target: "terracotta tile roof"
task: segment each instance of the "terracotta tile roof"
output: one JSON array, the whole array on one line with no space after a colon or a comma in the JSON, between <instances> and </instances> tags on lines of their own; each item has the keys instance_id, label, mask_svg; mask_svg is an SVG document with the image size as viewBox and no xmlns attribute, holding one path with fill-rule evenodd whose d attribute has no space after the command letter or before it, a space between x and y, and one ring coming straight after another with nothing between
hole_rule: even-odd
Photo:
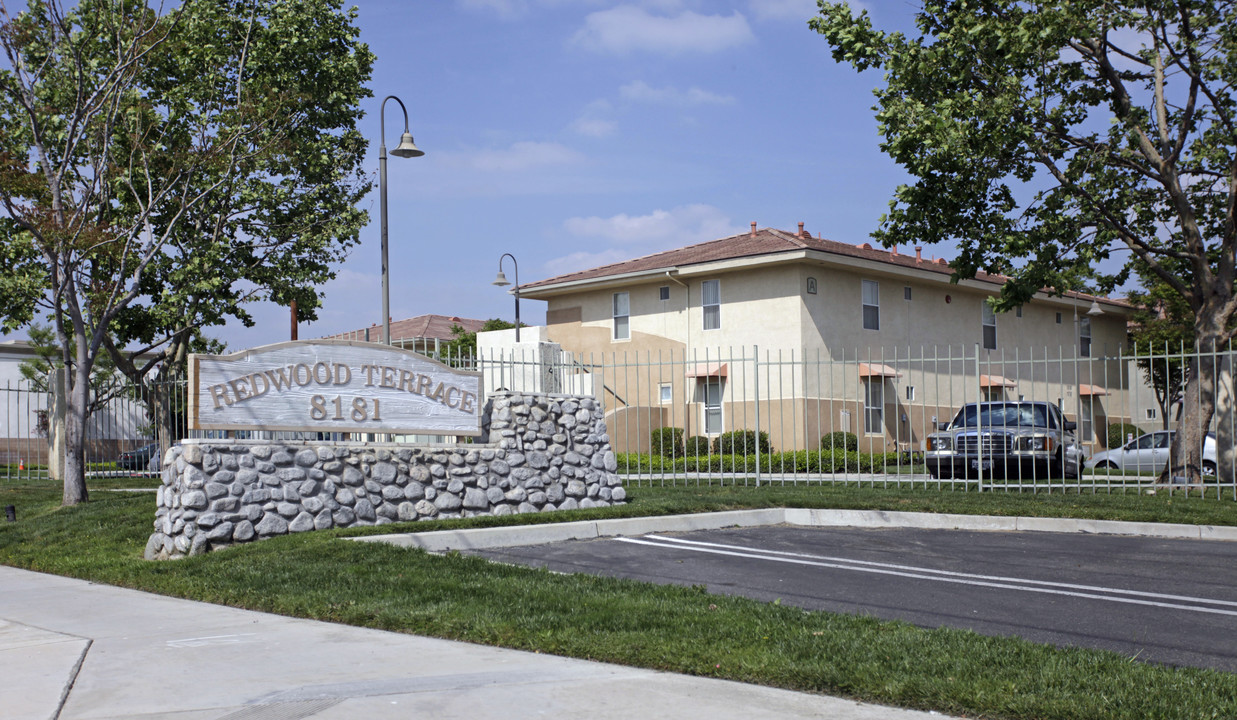
<instances>
[{"instance_id":1,"label":"terracotta tile roof","mask_svg":"<svg viewBox=\"0 0 1237 720\"><path fill-rule=\"evenodd\" d=\"M391 322L390 329L392 337L395 341L425 338L436 338L440 340L449 340L454 337L451 330L453 325L459 325L469 332L478 332L487 321L449 316L429 314ZM381 324L375 324L365 328L327 336L323 339L365 339L367 329L371 342L381 342L383 329Z\"/></svg>"},{"instance_id":2,"label":"terracotta tile roof","mask_svg":"<svg viewBox=\"0 0 1237 720\"><path fill-rule=\"evenodd\" d=\"M878 248L866 243L855 245L814 237L806 232L801 234L765 228L732 236L542 280L522 285L521 292L567 283L601 279L648 271L667 270L718 261L808 251L860 259L909 268L942 276L951 276L953 269L944 258L933 259ZM1127 301L1071 292L1067 296L1090 300L1095 299L1115 305L1128 306ZM1007 281L1005 276L979 272L973 279L1000 286Z\"/></svg>"}]
</instances>

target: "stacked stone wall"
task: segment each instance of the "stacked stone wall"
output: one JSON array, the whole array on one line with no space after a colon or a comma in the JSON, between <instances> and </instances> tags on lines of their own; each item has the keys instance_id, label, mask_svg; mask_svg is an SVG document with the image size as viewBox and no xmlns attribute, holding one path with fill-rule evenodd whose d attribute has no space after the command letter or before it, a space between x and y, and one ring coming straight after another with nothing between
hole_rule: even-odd
<instances>
[{"instance_id":1,"label":"stacked stone wall","mask_svg":"<svg viewBox=\"0 0 1237 720\"><path fill-rule=\"evenodd\" d=\"M188 440L169 449L163 458L162 485L158 490L155 528L145 550L148 559L163 559L203 553L220 547L296 532L426 519L539 512L620 504L626 500L600 406L593 398L542 394L501 393L490 396L480 443L453 445L366 444L293 441Z\"/></svg>"}]
</instances>

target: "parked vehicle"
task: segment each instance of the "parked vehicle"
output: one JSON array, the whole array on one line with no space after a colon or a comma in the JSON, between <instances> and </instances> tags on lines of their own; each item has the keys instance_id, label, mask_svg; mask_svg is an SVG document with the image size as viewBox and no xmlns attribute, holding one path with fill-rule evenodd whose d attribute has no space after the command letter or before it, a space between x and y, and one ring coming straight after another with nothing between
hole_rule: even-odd
<instances>
[{"instance_id":1,"label":"parked vehicle","mask_svg":"<svg viewBox=\"0 0 1237 720\"><path fill-rule=\"evenodd\" d=\"M1086 467L1098 470L1110 469L1143 473L1161 473L1169 461L1172 443L1176 430L1162 430L1141 435L1120 447L1097 453L1087 460ZM1207 433L1203 445L1203 460L1202 475L1211 476L1216 475L1217 461L1216 439L1214 433Z\"/></svg>"},{"instance_id":2,"label":"parked vehicle","mask_svg":"<svg viewBox=\"0 0 1237 720\"><path fill-rule=\"evenodd\" d=\"M152 459L161 457L158 443L151 443L135 449L120 453L116 460L117 468L135 471L147 470L151 467Z\"/></svg>"},{"instance_id":3,"label":"parked vehicle","mask_svg":"<svg viewBox=\"0 0 1237 720\"><path fill-rule=\"evenodd\" d=\"M1046 478L1078 478L1086 454L1073 435L1077 424L1066 420L1058 407L1048 402L1021 401L1017 402L985 402L965 404L951 421L940 425L940 431L927 436L925 459L929 473L935 478L992 476Z\"/></svg>"}]
</instances>

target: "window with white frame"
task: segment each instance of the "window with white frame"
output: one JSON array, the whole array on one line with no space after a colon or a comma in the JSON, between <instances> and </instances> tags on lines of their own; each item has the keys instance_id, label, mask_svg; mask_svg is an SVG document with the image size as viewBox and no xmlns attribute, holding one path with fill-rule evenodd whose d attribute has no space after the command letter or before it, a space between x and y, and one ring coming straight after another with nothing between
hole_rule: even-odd
<instances>
[{"instance_id":1,"label":"window with white frame","mask_svg":"<svg viewBox=\"0 0 1237 720\"><path fill-rule=\"evenodd\" d=\"M701 379L704 410L704 432L709 435L723 433L722 397L723 379L719 377L707 377Z\"/></svg>"},{"instance_id":2,"label":"window with white frame","mask_svg":"<svg viewBox=\"0 0 1237 720\"><path fill-rule=\"evenodd\" d=\"M1146 408L1145 415L1147 420L1153 420L1157 419L1157 408Z\"/></svg>"},{"instance_id":3,"label":"window with white frame","mask_svg":"<svg viewBox=\"0 0 1237 720\"><path fill-rule=\"evenodd\" d=\"M884 408L884 379L880 377L872 377L865 380L864 417L864 434L884 434L883 416Z\"/></svg>"},{"instance_id":4,"label":"window with white frame","mask_svg":"<svg viewBox=\"0 0 1237 720\"><path fill-rule=\"evenodd\" d=\"M703 330L719 329L721 325L720 316L720 280L707 280L702 282L701 290L702 296L703 322Z\"/></svg>"},{"instance_id":5,"label":"window with white frame","mask_svg":"<svg viewBox=\"0 0 1237 720\"><path fill-rule=\"evenodd\" d=\"M660 286L659 289L659 300L664 301L668 301L670 298L670 286Z\"/></svg>"},{"instance_id":6,"label":"window with white frame","mask_svg":"<svg viewBox=\"0 0 1237 720\"><path fill-rule=\"evenodd\" d=\"M1092 340L1091 331L1091 319L1088 317L1079 318L1079 352L1081 357L1090 357Z\"/></svg>"},{"instance_id":7,"label":"window with white frame","mask_svg":"<svg viewBox=\"0 0 1237 720\"><path fill-rule=\"evenodd\" d=\"M906 400L909 402L913 402L915 399L915 387L913 386L907 385L905 391Z\"/></svg>"},{"instance_id":8,"label":"window with white frame","mask_svg":"<svg viewBox=\"0 0 1237 720\"><path fill-rule=\"evenodd\" d=\"M995 313L992 307L986 301L982 305L981 323L982 325L982 347L985 349L994 350L997 346L996 319Z\"/></svg>"},{"instance_id":9,"label":"window with white frame","mask_svg":"<svg viewBox=\"0 0 1237 720\"><path fill-rule=\"evenodd\" d=\"M1091 397L1081 400L1080 407L1080 421L1078 425L1078 439L1082 442L1090 442L1093 438L1093 410Z\"/></svg>"},{"instance_id":10,"label":"window with white frame","mask_svg":"<svg viewBox=\"0 0 1237 720\"><path fill-rule=\"evenodd\" d=\"M613 340L626 340L630 338L630 300L628 292L613 293L612 307L613 325Z\"/></svg>"},{"instance_id":11,"label":"window with white frame","mask_svg":"<svg viewBox=\"0 0 1237 720\"><path fill-rule=\"evenodd\" d=\"M668 383L659 384L659 400L661 404L668 404L672 402L673 397L672 392L672 385Z\"/></svg>"},{"instance_id":12,"label":"window with white frame","mask_svg":"<svg viewBox=\"0 0 1237 720\"><path fill-rule=\"evenodd\" d=\"M876 281L862 280L862 297L863 329L879 330L879 286Z\"/></svg>"}]
</instances>

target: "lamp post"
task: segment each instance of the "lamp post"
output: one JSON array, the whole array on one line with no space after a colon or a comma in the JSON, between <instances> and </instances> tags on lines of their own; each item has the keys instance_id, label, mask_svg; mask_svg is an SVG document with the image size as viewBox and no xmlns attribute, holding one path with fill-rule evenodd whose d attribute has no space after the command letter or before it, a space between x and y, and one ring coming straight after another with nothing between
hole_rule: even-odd
<instances>
[{"instance_id":1,"label":"lamp post","mask_svg":"<svg viewBox=\"0 0 1237 720\"><path fill-rule=\"evenodd\" d=\"M503 259L508 258L512 260L515 276L515 285L513 289L515 300L515 334L516 342L520 343L520 324L519 301L518 264L513 255L509 253L504 253L500 258L498 275L492 284L501 287L512 284L506 278L503 272L502 267Z\"/></svg>"},{"instance_id":2,"label":"lamp post","mask_svg":"<svg viewBox=\"0 0 1237 720\"><path fill-rule=\"evenodd\" d=\"M381 248L383 336L385 344L391 345L390 326L388 253L387 186L385 131L385 105L388 100L395 100L403 110L405 128L398 146L390 152L397 157L409 158L423 156L424 152L417 148L409 131L407 110L401 100L393 95L385 97L380 107L380 133L379 164Z\"/></svg>"}]
</instances>

